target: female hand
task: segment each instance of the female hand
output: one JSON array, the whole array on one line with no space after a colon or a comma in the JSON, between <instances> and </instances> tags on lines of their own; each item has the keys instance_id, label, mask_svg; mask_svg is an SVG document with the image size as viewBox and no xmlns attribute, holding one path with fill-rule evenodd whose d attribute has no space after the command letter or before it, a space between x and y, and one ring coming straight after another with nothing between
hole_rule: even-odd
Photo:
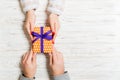
<instances>
[{"instance_id":1,"label":"female hand","mask_svg":"<svg viewBox=\"0 0 120 80\"><path fill-rule=\"evenodd\" d=\"M22 63L21 67L22 65L22 71L25 77L32 78L35 76L37 66L36 59L36 53L33 53L32 49L31 51L26 53L23 57L21 63Z\"/></svg>"},{"instance_id":2,"label":"female hand","mask_svg":"<svg viewBox=\"0 0 120 80\"><path fill-rule=\"evenodd\" d=\"M33 36L32 36L31 32L34 31L35 20L36 18L34 11L35 10L30 10L26 13L26 17L24 26L29 35L31 39L32 40L33 40Z\"/></svg>"},{"instance_id":3,"label":"female hand","mask_svg":"<svg viewBox=\"0 0 120 80\"><path fill-rule=\"evenodd\" d=\"M59 20L59 16L56 14L51 13L50 15L49 13L49 20L50 26L54 36L53 37L53 44L55 41L55 39L59 30L60 26Z\"/></svg>"}]
</instances>

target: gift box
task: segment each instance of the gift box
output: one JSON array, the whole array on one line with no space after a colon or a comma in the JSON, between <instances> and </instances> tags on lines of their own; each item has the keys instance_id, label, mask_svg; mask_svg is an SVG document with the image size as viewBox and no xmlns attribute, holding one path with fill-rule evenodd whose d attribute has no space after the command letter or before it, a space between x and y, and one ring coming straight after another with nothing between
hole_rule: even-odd
<instances>
[{"instance_id":1,"label":"gift box","mask_svg":"<svg viewBox=\"0 0 120 80\"><path fill-rule=\"evenodd\" d=\"M32 34L34 38L32 42L32 46L33 52L38 53L51 53L52 51L52 40L53 36L52 38L52 32L50 28L51 27L35 27L34 29L34 33L33 31Z\"/></svg>"}]
</instances>

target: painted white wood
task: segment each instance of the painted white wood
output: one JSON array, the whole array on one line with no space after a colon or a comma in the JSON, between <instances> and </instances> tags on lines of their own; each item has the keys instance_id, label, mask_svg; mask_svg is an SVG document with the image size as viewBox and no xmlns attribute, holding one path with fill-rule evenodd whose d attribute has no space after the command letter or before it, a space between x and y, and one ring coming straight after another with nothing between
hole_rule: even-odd
<instances>
[{"instance_id":1,"label":"painted white wood","mask_svg":"<svg viewBox=\"0 0 120 80\"><path fill-rule=\"evenodd\" d=\"M120 80L120 27L120 7L120 1L118 0L66 0L66 5L64 13L60 18L61 22L61 28L59 32L58 36L56 40L56 47L63 53L65 61L65 67L67 71L69 71L70 76L72 80ZM1 0L0 5L0 59L0 80L17 80L19 76L20 72L19 64L20 62L21 56L28 50L29 46L28 41L23 31L22 24L23 26L24 16L20 9L18 0ZM44 55L40 54L38 55L37 56L37 62L38 64L36 76L36 80L49 80L48 75L46 68L46 59ZM38 24L43 24L45 19L44 6L46 5L47 1L48 0L40 0L40 12L39 10L36 12Z\"/></svg>"}]
</instances>

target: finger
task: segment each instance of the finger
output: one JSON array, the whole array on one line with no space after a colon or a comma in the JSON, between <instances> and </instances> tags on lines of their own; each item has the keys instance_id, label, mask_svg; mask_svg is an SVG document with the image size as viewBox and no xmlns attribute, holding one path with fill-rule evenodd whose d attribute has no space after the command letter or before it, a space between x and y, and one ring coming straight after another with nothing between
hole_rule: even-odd
<instances>
[{"instance_id":1,"label":"finger","mask_svg":"<svg viewBox=\"0 0 120 80\"><path fill-rule=\"evenodd\" d=\"M33 63L36 63L36 57L37 53L34 53L33 56Z\"/></svg>"},{"instance_id":2,"label":"finger","mask_svg":"<svg viewBox=\"0 0 120 80\"><path fill-rule=\"evenodd\" d=\"M52 65L53 64L52 60L53 62L53 58L51 53L49 53L49 64Z\"/></svg>"},{"instance_id":3,"label":"finger","mask_svg":"<svg viewBox=\"0 0 120 80\"><path fill-rule=\"evenodd\" d=\"M52 24L54 25L54 27L53 25L54 29L55 34L57 30L56 31L57 27L56 23Z\"/></svg>"},{"instance_id":4,"label":"finger","mask_svg":"<svg viewBox=\"0 0 120 80\"><path fill-rule=\"evenodd\" d=\"M22 59L23 61L25 57L25 53L22 57Z\"/></svg>"},{"instance_id":5,"label":"finger","mask_svg":"<svg viewBox=\"0 0 120 80\"><path fill-rule=\"evenodd\" d=\"M28 24L27 23L26 28L31 40L33 39L32 35L31 34L30 25Z\"/></svg>"},{"instance_id":6,"label":"finger","mask_svg":"<svg viewBox=\"0 0 120 80\"><path fill-rule=\"evenodd\" d=\"M55 41L57 34L55 33L53 37L53 43L54 45Z\"/></svg>"},{"instance_id":7,"label":"finger","mask_svg":"<svg viewBox=\"0 0 120 80\"><path fill-rule=\"evenodd\" d=\"M63 54L60 52L58 52L58 58L61 60L63 60Z\"/></svg>"},{"instance_id":8,"label":"finger","mask_svg":"<svg viewBox=\"0 0 120 80\"><path fill-rule=\"evenodd\" d=\"M61 52L57 51L57 50L54 46L53 48L55 55L56 53L57 60L63 60L63 56Z\"/></svg>"},{"instance_id":9,"label":"finger","mask_svg":"<svg viewBox=\"0 0 120 80\"><path fill-rule=\"evenodd\" d=\"M58 60L59 56L58 54L59 54L56 48L54 46L54 53L55 53Z\"/></svg>"},{"instance_id":10,"label":"finger","mask_svg":"<svg viewBox=\"0 0 120 80\"><path fill-rule=\"evenodd\" d=\"M34 23L31 23L30 28L30 32L33 32L34 30ZM31 38L32 41L33 39L33 38L32 34L30 34Z\"/></svg>"},{"instance_id":11,"label":"finger","mask_svg":"<svg viewBox=\"0 0 120 80\"><path fill-rule=\"evenodd\" d=\"M53 55L53 64L57 62L57 55L55 49L53 47L52 57Z\"/></svg>"},{"instance_id":12,"label":"finger","mask_svg":"<svg viewBox=\"0 0 120 80\"><path fill-rule=\"evenodd\" d=\"M25 54L22 56L21 62L22 64L25 58Z\"/></svg>"},{"instance_id":13,"label":"finger","mask_svg":"<svg viewBox=\"0 0 120 80\"><path fill-rule=\"evenodd\" d=\"M29 30L30 25L29 22L26 22L25 25L26 31L27 29L28 34L30 34L30 28Z\"/></svg>"},{"instance_id":14,"label":"finger","mask_svg":"<svg viewBox=\"0 0 120 80\"><path fill-rule=\"evenodd\" d=\"M60 26L59 22L56 22L55 27L56 25L56 32L57 34L60 28Z\"/></svg>"},{"instance_id":15,"label":"finger","mask_svg":"<svg viewBox=\"0 0 120 80\"><path fill-rule=\"evenodd\" d=\"M53 37L53 41L54 43L56 38L60 27L59 22L56 22L54 25L55 33Z\"/></svg>"},{"instance_id":16,"label":"finger","mask_svg":"<svg viewBox=\"0 0 120 80\"><path fill-rule=\"evenodd\" d=\"M27 52L26 51L23 61L24 63L27 59L29 53Z\"/></svg>"},{"instance_id":17,"label":"finger","mask_svg":"<svg viewBox=\"0 0 120 80\"><path fill-rule=\"evenodd\" d=\"M52 32L55 32L54 25L54 21L52 20L50 20L50 25Z\"/></svg>"},{"instance_id":18,"label":"finger","mask_svg":"<svg viewBox=\"0 0 120 80\"><path fill-rule=\"evenodd\" d=\"M29 35L32 42L33 38L33 37L30 33L30 35Z\"/></svg>"},{"instance_id":19,"label":"finger","mask_svg":"<svg viewBox=\"0 0 120 80\"><path fill-rule=\"evenodd\" d=\"M33 52L32 49L29 51L28 60L29 61L33 60L32 59Z\"/></svg>"},{"instance_id":20,"label":"finger","mask_svg":"<svg viewBox=\"0 0 120 80\"><path fill-rule=\"evenodd\" d=\"M34 23L31 23L30 29L31 27L31 32L35 31L34 30Z\"/></svg>"},{"instance_id":21,"label":"finger","mask_svg":"<svg viewBox=\"0 0 120 80\"><path fill-rule=\"evenodd\" d=\"M55 23L54 25L54 32L53 39L53 43L55 43L56 33L57 35L56 28L57 30L56 26L57 27Z\"/></svg>"},{"instance_id":22,"label":"finger","mask_svg":"<svg viewBox=\"0 0 120 80\"><path fill-rule=\"evenodd\" d=\"M57 51L57 50L53 45L53 52L56 53Z\"/></svg>"}]
</instances>

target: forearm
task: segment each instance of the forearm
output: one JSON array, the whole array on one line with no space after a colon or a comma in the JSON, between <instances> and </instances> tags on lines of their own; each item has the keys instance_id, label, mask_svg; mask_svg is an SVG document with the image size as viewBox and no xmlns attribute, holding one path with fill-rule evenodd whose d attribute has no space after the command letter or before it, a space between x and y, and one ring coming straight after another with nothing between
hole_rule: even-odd
<instances>
[{"instance_id":1,"label":"forearm","mask_svg":"<svg viewBox=\"0 0 120 80\"><path fill-rule=\"evenodd\" d=\"M47 10L48 12L53 13L59 15L61 15L64 9L64 5L65 1L63 0L49 0L49 2Z\"/></svg>"},{"instance_id":2,"label":"forearm","mask_svg":"<svg viewBox=\"0 0 120 80\"><path fill-rule=\"evenodd\" d=\"M39 4L39 1L37 0L20 0L21 6L24 12L25 13L30 10L35 9L37 9Z\"/></svg>"}]
</instances>

